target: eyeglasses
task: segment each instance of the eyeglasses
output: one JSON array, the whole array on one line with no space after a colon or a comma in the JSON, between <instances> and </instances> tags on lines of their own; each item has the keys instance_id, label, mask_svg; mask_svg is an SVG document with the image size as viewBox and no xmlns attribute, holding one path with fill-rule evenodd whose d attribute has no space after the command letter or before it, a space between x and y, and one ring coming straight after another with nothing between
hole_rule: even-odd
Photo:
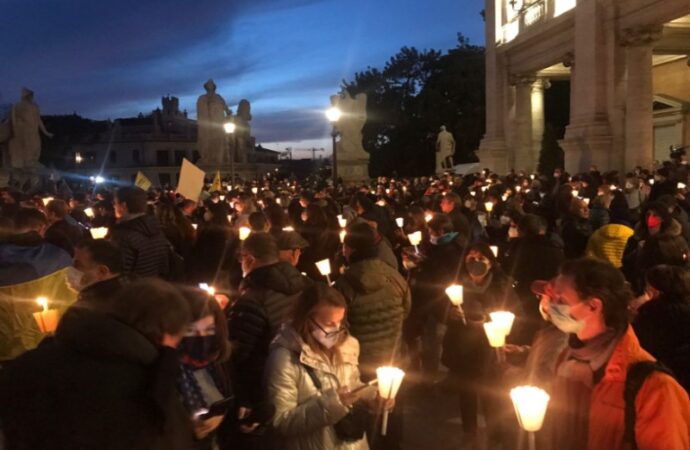
<instances>
[{"instance_id":1,"label":"eyeglasses","mask_svg":"<svg viewBox=\"0 0 690 450\"><path fill-rule=\"evenodd\" d=\"M310 319L315 326L324 333L325 337L331 337L336 336L347 330L347 328L345 325L341 325L339 329L334 331L327 331L313 319Z\"/></svg>"}]
</instances>

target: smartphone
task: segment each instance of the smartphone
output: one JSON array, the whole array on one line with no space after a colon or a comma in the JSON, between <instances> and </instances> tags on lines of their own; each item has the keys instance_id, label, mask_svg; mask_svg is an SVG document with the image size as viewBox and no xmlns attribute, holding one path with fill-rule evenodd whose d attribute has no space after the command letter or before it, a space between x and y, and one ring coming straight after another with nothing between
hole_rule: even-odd
<instances>
[{"instance_id":1,"label":"smartphone","mask_svg":"<svg viewBox=\"0 0 690 450\"><path fill-rule=\"evenodd\" d=\"M196 416L199 420L207 420L212 417L225 415L226 413L233 403L234 397L229 397L220 400L210 405L207 411L203 413Z\"/></svg>"}]
</instances>

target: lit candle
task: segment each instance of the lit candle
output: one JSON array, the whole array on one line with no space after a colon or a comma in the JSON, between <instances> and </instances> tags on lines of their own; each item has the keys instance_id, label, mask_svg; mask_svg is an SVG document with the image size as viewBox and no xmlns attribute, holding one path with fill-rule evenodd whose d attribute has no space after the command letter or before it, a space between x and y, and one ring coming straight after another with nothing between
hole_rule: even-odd
<instances>
[{"instance_id":1,"label":"lit candle","mask_svg":"<svg viewBox=\"0 0 690 450\"><path fill-rule=\"evenodd\" d=\"M389 366L376 368L379 391L379 396L386 400L394 399L398 392L405 374L401 369ZM383 415L381 434L385 436L387 432L388 412L386 409Z\"/></svg>"},{"instance_id":2,"label":"lit candle","mask_svg":"<svg viewBox=\"0 0 690 450\"><path fill-rule=\"evenodd\" d=\"M52 197L46 197L42 199L44 206L48 206L46 205L51 201L55 199Z\"/></svg>"},{"instance_id":3,"label":"lit candle","mask_svg":"<svg viewBox=\"0 0 690 450\"><path fill-rule=\"evenodd\" d=\"M286 226L288 227L284 227L283 226L282 231L294 231L294 228L291 226Z\"/></svg>"},{"instance_id":4,"label":"lit candle","mask_svg":"<svg viewBox=\"0 0 690 450\"><path fill-rule=\"evenodd\" d=\"M427 223L431 221L433 218L433 214L429 213L428 212L425 216L425 220Z\"/></svg>"},{"instance_id":5,"label":"lit candle","mask_svg":"<svg viewBox=\"0 0 690 450\"><path fill-rule=\"evenodd\" d=\"M215 295L215 291L216 292L214 287L210 286L206 283L199 283L199 288L205 291L211 296Z\"/></svg>"},{"instance_id":6,"label":"lit candle","mask_svg":"<svg viewBox=\"0 0 690 450\"><path fill-rule=\"evenodd\" d=\"M454 284L447 287L445 291L451 302L455 307L463 305L463 286L461 285Z\"/></svg>"},{"instance_id":7,"label":"lit candle","mask_svg":"<svg viewBox=\"0 0 690 450\"><path fill-rule=\"evenodd\" d=\"M95 228L91 228L90 231L91 235L93 239L104 239L108 232L108 228L106 227L97 227Z\"/></svg>"},{"instance_id":8,"label":"lit candle","mask_svg":"<svg viewBox=\"0 0 690 450\"><path fill-rule=\"evenodd\" d=\"M251 233L251 229L248 227L240 227L239 230L239 238L241 241L246 240Z\"/></svg>"},{"instance_id":9,"label":"lit candle","mask_svg":"<svg viewBox=\"0 0 690 450\"><path fill-rule=\"evenodd\" d=\"M387 206L386 205L386 201L383 199L381 199L377 201L377 205L383 207Z\"/></svg>"},{"instance_id":10,"label":"lit candle","mask_svg":"<svg viewBox=\"0 0 690 450\"><path fill-rule=\"evenodd\" d=\"M258 192L258 188L256 187L252 187L251 191L252 191L253 194L257 194Z\"/></svg>"},{"instance_id":11,"label":"lit candle","mask_svg":"<svg viewBox=\"0 0 690 450\"><path fill-rule=\"evenodd\" d=\"M221 201L224 201L225 199L225 195L220 195L219 197Z\"/></svg>"},{"instance_id":12,"label":"lit candle","mask_svg":"<svg viewBox=\"0 0 690 450\"><path fill-rule=\"evenodd\" d=\"M417 253L419 253L418 249L418 245L420 244L422 239L422 235L421 231L417 231L415 232L407 235L409 240L410 244L414 246L416 254Z\"/></svg>"},{"instance_id":13,"label":"lit candle","mask_svg":"<svg viewBox=\"0 0 690 450\"><path fill-rule=\"evenodd\" d=\"M493 209L494 205L493 202L484 202L485 210L489 213L491 213Z\"/></svg>"},{"instance_id":14,"label":"lit candle","mask_svg":"<svg viewBox=\"0 0 690 450\"><path fill-rule=\"evenodd\" d=\"M404 224L404 218L400 217L399 217L395 219L396 221L397 226L402 229Z\"/></svg>"},{"instance_id":15,"label":"lit candle","mask_svg":"<svg viewBox=\"0 0 690 450\"><path fill-rule=\"evenodd\" d=\"M197 230L198 228L198 224L194 223L193 222L192 226L194 230Z\"/></svg>"},{"instance_id":16,"label":"lit candle","mask_svg":"<svg viewBox=\"0 0 690 450\"><path fill-rule=\"evenodd\" d=\"M340 238L340 242L343 243L344 243L344 240L347 233L345 230L341 230L339 234Z\"/></svg>"},{"instance_id":17,"label":"lit candle","mask_svg":"<svg viewBox=\"0 0 690 450\"><path fill-rule=\"evenodd\" d=\"M495 348L499 348L505 345L505 336L504 330L502 326L495 322L487 322L483 324L490 346Z\"/></svg>"},{"instance_id":18,"label":"lit candle","mask_svg":"<svg viewBox=\"0 0 690 450\"><path fill-rule=\"evenodd\" d=\"M618 189L616 185L611 185L610 187L610 191L616 191Z\"/></svg>"},{"instance_id":19,"label":"lit candle","mask_svg":"<svg viewBox=\"0 0 690 450\"><path fill-rule=\"evenodd\" d=\"M230 214L229 213L226 217L228 222L232 222L233 216Z\"/></svg>"},{"instance_id":20,"label":"lit candle","mask_svg":"<svg viewBox=\"0 0 690 450\"><path fill-rule=\"evenodd\" d=\"M517 185L519 186L515 186L515 189L518 194L521 190L521 186Z\"/></svg>"},{"instance_id":21,"label":"lit candle","mask_svg":"<svg viewBox=\"0 0 690 450\"><path fill-rule=\"evenodd\" d=\"M277 204L280 205L282 204L281 198L277 198L276 201Z\"/></svg>"},{"instance_id":22,"label":"lit candle","mask_svg":"<svg viewBox=\"0 0 690 450\"><path fill-rule=\"evenodd\" d=\"M571 194L573 197L577 197L579 196L579 192L577 190L573 190L572 189Z\"/></svg>"},{"instance_id":23,"label":"lit candle","mask_svg":"<svg viewBox=\"0 0 690 450\"><path fill-rule=\"evenodd\" d=\"M510 394L512 401L520 427L528 432L529 440L529 450L535 450L535 432L541 429L543 424L546 411L550 397L544 390L533 386L520 386L511 389Z\"/></svg>"},{"instance_id":24,"label":"lit candle","mask_svg":"<svg viewBox=\"0 0 690 450\"><path fill-rule=\"evenodd\" d=\"M42 307L42 311L34 313L32 314L39 328L42 333L51 333L56 330L59 319L58 311L55 309L48 309L48 299L45 297L39 297L35 300L37 304Z\"/></svg>"},{"instance_id":25,"label":"lit candle","mask_svg":"<svg viewBox=\"0 0 690 450\"><path fill-rule=\"evenodd\" d=\"M586 205L588 206L590 202L590 199L588 198L584 198L582 199L585 204Z\"/></svg>"},{"instance_id":26,"label":"lit candle","mask_svg":"<svg viewBox=\"0 0 690 450\"><path fill-rule=\"evenodd\" d=\"M680 182L678 182L677 185L677 189L680 189L681 190L686 188L686 185L684 183Z\"/></svg>"},{"instance_id":27,"label":"lit candle","mask_svg":"<svg viewBox=\"0 0 690 450\"><path fill-rule=\"evenodd\" d=\"M85 213L87 217L92 218L95 216L93 209L90 207L84 209L84 213Z\"/></svg>"},{"instance_id":28,"label":"lit candle","mask_svg":"<svg viewBox=\"0 0 690 450\"><path fill-rule=\"evenodd\" d=\"M649 183L650 185L654 185L655 180L653 179L649 179Z\"/></svg>"},{"instance_id":29,"label":"lit candle","mask_svg":"<svg viewBox=\"0 0 690 450\"><path fill-rule=\"evenodd\" d=\"M338 216L338 221L339 225L341 228L345 228L347 225L347 219L346 219L341 216L339 218Z\"/></svg>"},{"instance_id":30,"label":"lit candle","mask_svg":"<svg viewBox=\"0 0 690 450\"><path fill-rule=\"evenodd\" d=\"M331 268L330 261L329 259L323 259L325 260L318 261L315 263L319 271L322 275L326 277L329 285L331 284L330 276L331 272Z\"/></svg>"},{"instance_id":31,"label":"lit candle","mask_svg":"<svg viewBox=\"0 0 690 450\"><path fill-rule=\"evenodd\" d=\"M492 322L497 324L497 325L502 331L505 336L509 335L511 331L514 322L515 316L512 312L504 311L494 311L489 314Z\"/></svg>"}]
</instances>

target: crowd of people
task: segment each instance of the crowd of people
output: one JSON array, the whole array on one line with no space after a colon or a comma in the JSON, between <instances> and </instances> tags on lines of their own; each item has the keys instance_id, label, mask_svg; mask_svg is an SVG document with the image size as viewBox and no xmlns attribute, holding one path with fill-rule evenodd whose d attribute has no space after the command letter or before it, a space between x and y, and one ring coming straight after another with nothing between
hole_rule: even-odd
<instances>
[{"instance_id":1,"label":"crowd of people","mask_svg":"<svg viewBox=\"0 0 690 450\"><path fill-rule=\"evenodd\" d=\"M551 174L481 172L413 178L379 178L367 184L348 186L315 179L304 183L275 175L203 192L200 199L184 199L170 190L98 185L88 192L28 194L5 187L0 193L0 448L16 449L400 449L406 425L405 404L414 396L451 398L461 422L463 448L521 449L525 444L509 396L510 387L536 385L551 395L545 422L535 441L540 450L690 449L690 246L690 193L687 167L682 155L651 170L639 167L628 173L590 171L571 175L558 168ZM377 367L397 366L407 373L396 400L381 398L375 385ZM505 346L493 349L484 328L491 312L510 311L515 319ZM38 330L39 296L61 315L56 330ZM452 302L446 289L453 284L463 286L463 302ZM384 437L380 431L384 414L389 424Z\"/></svg>"}]
</instances>

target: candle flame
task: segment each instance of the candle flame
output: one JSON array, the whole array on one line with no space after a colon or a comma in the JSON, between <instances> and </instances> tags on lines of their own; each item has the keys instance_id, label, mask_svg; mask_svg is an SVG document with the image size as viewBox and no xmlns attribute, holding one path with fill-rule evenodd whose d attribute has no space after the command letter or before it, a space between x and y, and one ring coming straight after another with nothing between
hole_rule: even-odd
<instances>
[{"instance_id":1,"label":"candle flame","mask_svg":"<svg viewBox=\"0 0 690 450\"><path fill-rule=\"evenodd\" d=\"M36 303L40 306L42 307L44 312L48 310L48 301L47 297L41 296L36 299Z\"/></svg>"}]
</instances>

